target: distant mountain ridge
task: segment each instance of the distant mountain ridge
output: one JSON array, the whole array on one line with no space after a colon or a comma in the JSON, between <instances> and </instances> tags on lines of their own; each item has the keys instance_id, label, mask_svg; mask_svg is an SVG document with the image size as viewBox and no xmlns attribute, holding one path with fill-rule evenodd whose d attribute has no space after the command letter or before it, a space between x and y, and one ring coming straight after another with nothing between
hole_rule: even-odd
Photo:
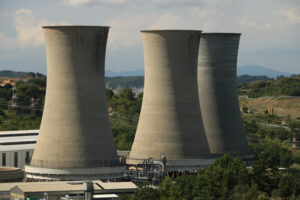
<instances>
[{"instance_id":1,"label":"distant mountain ridge","mask_svg":"<svg viewBox=\"0 0 300 200\"><path fill-rule=\"evenodd\" d=\"M237 68L237 76L245 75L258 76L266 76L271 78L275 78L279 76L291 76L291 74L286 72L283 72L267 68L262 66L254 65L244 65L246 66L241 66ZM139 70L128 71L124 71L118 72L111 70L106 70L105 75L108 77L128 76L144 76L144 71L143 69L139 69Z\"/></svg>"},{"instance_id":2,"label":"distant mountain ridge","mask_svg":"<svg viewBox=\"0 0 300 200\"><path fill-rule=\"evenodd\" d=\"M264 67L256 65L244 65L246 66L241 66L237 68L237 76L245 75L258 76L267 76L271 78L275 78L278 76L290 76L291 74L289 73L278 71ZM144 76L144 69L133 70L129 71L115 71L108 69L106 70L105 71L105 76L108 77L119 77L138 76ZM26 76L27 72L17 72L9 70L4 70L0 71L0 77L8 77L13 78Z\"/></svg>"},{"instance_id":3,"label":"distant mountain ridge","mask_svg":"<svg viewBox=\"0 0 300 200\"><path fill-rule=\"evenodd\" d=\"M284 76L288 77L292 75L289 73L279 71L275 70L260 66L256 65L246 65L237 68L237 76L245 75L258 76L267 76L271 78L275 78L279 76Z\"/></svg>"},{"instance_id":4,"label":"distant mountain ridge","mask_svg":"<svg viewBox=\"0 0 300 200\"><path fill-rule=\"evenodd\" d=\"M118 72L111 70L105 70L105 76L108 77L121 77L136 76L144 76L144 70L142 69L138 69L140 70L124 71Z\"/></svg>"},{"instance_id":5,"label":"distant mountain ridge","mask_svg":"<svg viewBox=\"0 0 300 200\"><path fill-rule=\"evenodd\" d=\"M109 88L117 89L122 88L143 88L144 86L144 76L131 76L127 77L106 77L105 80L106 87Z\"/></svg>"}]
</instances>

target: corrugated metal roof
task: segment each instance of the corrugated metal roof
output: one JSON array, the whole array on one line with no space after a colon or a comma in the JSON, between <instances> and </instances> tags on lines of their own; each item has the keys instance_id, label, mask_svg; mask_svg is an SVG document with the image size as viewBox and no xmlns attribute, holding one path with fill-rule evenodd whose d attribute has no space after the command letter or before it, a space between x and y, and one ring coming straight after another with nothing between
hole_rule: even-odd
<instances>
[{"instance_id":1,"label":"corrugated metal roof","mask_svg":"<svg viewBox=\"0 0 300 200\"><path fill-rule=\"evenodd\" d=\"M23 130L9 131L0 131L0 135L4 135L17 134L32 134L30 133L38 134L39 132L38 128L37 130Z\"/></svg>"},{"instance_id":2,"label":"corrugated metal roof","mask_svg":"<svg viewBox=\"0 0 300 200\"><path fill-rule=\"evenodd\" d=\"M34 150L36 144L18 144L16 145L0 145L0 152L13 151L29 150Z\"/></svg>"},{"instance_id":3,"label":"corrugated metal roof","mask_svg":"<svg viewBox=\"0 0 300 200\"><path fill-rule=\"evenodd\" d=\"M33 184L27 183L29 184L15 185L17 186L24 192L46 192L64 192L62 191L71 192L77 192L85 190L83 184L78 185L74 185L63 182L62 183L58 182L48 182L44 184Z\"/></svg>"},{"instance_id":4,"label":"corrugated metal roof","mask_svg":"<svg viewBox=\"0 0 300 200\"><path fill-rule=\"evenodd\" d=\"M93 195L93 198L100 199L114 198L118 198L119 196L115 194L96 194L98 195Z\"/></svg>"},{"instance_id":5,"label":"corrugated metal roof","mask_svg":"<svg viewBox=\"0 0 300 200\"><path fill-rule=\"evenodd\" d=\"M39 136L36 135L32 135L28 136L16 136L10 137L12 136L6 137L0 137L0 144L3 143L22 142L35 142L37 141L37 137Z\"/></svg>"},{"instance_id":6,"label":"corrugated metal roof","mask_svg":"<svg viewBox=\"0 0 300 200\"><path fill-rule=\"evenodd\" d=\"M16 186L18 186L22 191L27 192L59 192L66 191L70 192L83 191L84 189L84 185L79 183L85 182L83 181L60 181L58 182L28 182L4 183L0 184L0 192L3 192L8 191L12 188ZM132 190L137 189L137 187L134 183L130 182L103 182L99 180L95 181L93 181L95 191L103 191L102 187L106 190ZM101 187L98 186L99 183Z\"/></svg>"},{"instance_id":7,"label":"corrugated metal roof","mask_svg":"<svg viewBox=\"0 0 300 200\"><path fill-rule=\"evenodd\" d=\"M34 149L37 139L38 135L31 135L34 134L38 134L38 131L40 130L26 130L24 131L1 131L0 134L0 150L1 152L10 151L32 150Z\"/></svg>"}]
</instances>

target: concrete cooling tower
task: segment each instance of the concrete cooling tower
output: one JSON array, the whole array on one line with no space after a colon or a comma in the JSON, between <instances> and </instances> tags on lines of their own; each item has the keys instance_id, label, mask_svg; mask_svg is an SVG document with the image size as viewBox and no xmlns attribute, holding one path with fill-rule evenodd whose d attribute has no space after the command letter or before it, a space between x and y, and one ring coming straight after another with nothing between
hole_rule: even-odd
<instances>
[{"instance_id":1,"label":"concrete cooling tower","mask_svg":"<svg viewBox=\"0 0 300 200\"><path fill-rule=\"evenodd\" d=\"M30 165L25 167L28 181L51 180L76 180L99 179L111 179L123 177L125 167L119 163L110 125L105 97L104 76L104 72L106 45L109 27L85 26L45 26L43 30L45 38L47 62L47 89L43 116L37 143L35 149L32 160Z\"/></svg>"},{"instance_id":2,"label":"concrete cooling tower","mask_svg":"<svg viewBox=\"0 0 300 200\"><path fill-rule=\"evenodd\" d=\"M230 33L203 33L201 36L198 61L198 85L200 104L204 126L210 149L213 154L218 155L227 154L241 156L248 156L249 151L245 133L243 127L239 107L237 88L236 71L240 34Z\"/></svg>"},{"instance_id":3,"label":"concrete cooling tower","mask_svg":"<svg viewBox=\"0 0 300 200\"><path fill-rule=\"evenodd\" d=\"M130 164L136 164L141 163L145 160L151 158L155 160L161 160L166 158L167 171L186 170L194 170L207 165L213 163L209 149L202 122L199 103L197 87L197 61L201 31L175 30L148 30L142 32L142 39L144 51L145 73L145 80L144 93L140 117L134 142L127 163Z\"/></svg>"}]
</instances>

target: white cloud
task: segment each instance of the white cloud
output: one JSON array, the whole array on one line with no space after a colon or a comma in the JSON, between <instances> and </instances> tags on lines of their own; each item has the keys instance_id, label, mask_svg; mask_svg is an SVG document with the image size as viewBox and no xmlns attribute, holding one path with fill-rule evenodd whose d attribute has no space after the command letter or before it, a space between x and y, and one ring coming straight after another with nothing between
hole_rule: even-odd
<instances>
[{"instance_id":1,"label":"white cloud","mask_svg":"<svg viewBox=\"0 0 300 200\"><path fill-rule=\"evenodd\" d=\"M188 25L185 20L178 16L168 11L164 13L151 25L149 29L183 29L188 27Z\"/></svg>"},{"instance_id":2,"label":"white cloud","mask_svg":"<svg viewBox=\"0 0 300 200\"><path fill-rule=\"evenodd\" d=\"M244 58L249 55L253 55L253 63L257 62L255 56L258 55L258 59L263 60L263 52L281 51L285 54L291 55L291 59L282 58L290 67L299 65L293 59L294 54L299 51L300 43L300 15L299 0L188 0L60 0L58 1L39 1L28 3L28 8L33 10L22 9L16 12L9 12L13 9L19 9L20 4L16 4L9 1L1 7L0 12L1 19L0 38L0 48L18 48L19 46L26 47L26 60L30 57L29 52L36 50L35 46L43 45L43 39L41 31L41 26L47 24L53 24L60 21L55 19L63 19L66 17L73 23L79 23L85 25L102 25L103 23L111 27L109 35L108 47L116 49L121 48L112 53L119 55L114 57L116 66L142 66L141 39L140 29L199 29L205 32L242 32L240 47L241 52L244 56L243 60L252 61ZM280 65L274 60L265 59L264 63L273 63L273 66ZM17 29L17 37L12 29L13 24ZM275 56L280 58L283 56L277 53ZM54 17L53 10L57 9ZM36 14L38 13L42 14L42 17ZM34 9L40 10L35 13ZM3 54L1 58L6 58ZM15 18L14 25L12 22ZM11 59L14 61L19 59Z\"/></svg>"},{"instance_id":3,"label":"white cloud","mask_svg":"<svg viewBox=\"0 0 300 200\"><path fill-rule=\"evenodd\" d=\"M201 1L202 0L63 0L63 4L70 6L83 6L98 5L111 6L130 5L139 5L143 6L146 5L161 6L165 6L188 5L199 5Z\"/></svg>"},{"instance_id":4,"label":"white cloud","mask_svg":"<svg viewBox=\"0 0 300 200\"><path fill-rule=\"evenodd\" d=\"M295 7L283 10L280 10L278 13L286 17L287 17L287 18L291 23L300 24L300 6L296 7Z\"/></svg>"},{"instance_id":5,"label":"white cloud","mask_svg":"<svg viewBox=\"0 0 300 200\"><path fill-rule=\"evenodd\" d=\"M296 23L299 23L300 15L296 6L288 7L283 11L281 6L270 8L259 7L255 11L251 9L264 5L261 1L259 6L257 3L245 1L241 3L235 0L226 0L226 2L200 0L204 6L192 7L181 7L176 9L170 8L163 10L157 10L153 12L144 14L132 13L128 12L117 17L106 21L108 25L112 27L111 38L110 42L114 48L124 45L136 46L141 44L140 39L139 30L147 28L148 29L198 29L204 32L237 32L242 33L241 42L241 50L249 52L253 52L264 49L279 48L298 48L300 40L296 30L300 30ZM162 1L167 2L168 0Z\"/></svg>"},{"instance_id":6,"label":"white cloud","mask_svg":"<svg viewBox=\"0 0 300 200\"><path fill-rule=\"evenodd\" d=\"M96 4L109 5L119 5L124 4L129 1L127 0L64 0L64 4L66 5L73 6L90 5Z\"/></svg>"},{"instance_id":7,"label":"white cloud","mask_svg":"<svg viewBox=\"0 0 300 200\"><path fill-rule=\"evenodd\" d=\"M166 11L160 15L156 13L150 13L146 15L126 12L112 19L105 21L105 24L111 27L109 35L108 43L108 47L113 49L117 49L120 47L132 46L136 46L141 45L141 38L140 31L147 29L176 29L181 28L181 29L189 27L188 23L180 17L175 15L171 12Z\"/></svg>"},{"instance_id":8,"label":"white cloud","mask_svg":"<svg viewBox=\"0 0 300 200\"><path fill-rule=\"evenodd\" d=\"M121 46L135 46L139 45L141 41L140 36L140 30L145 29L146 29L157 16L155 14L143 15L139 15L127 12L126 12L115 18L111 19L110 19L104 22L106 24L111 27L110 34L109 32L108 46L114 49L116 49L120 47Z\"/></svg>"},{"instance_id":9,"label":"white cloud","mask_svg":"<svg viewBox=\"0 0 300 200\"><path fill-rule=\"evenodd\" d=\"M55 25L55 23L51 22L47 19L45 18L39 19L33 15L32 11L28 9L20 9L15 12L14 20L16 29L18 34L17 39L21 47L34 46L39 46L43 44L44 42L44 38L42 32L42 26L49 25ZM70 24L64 20L59 23L59 25L66 24Z\"/></svg>"}]
</instances>

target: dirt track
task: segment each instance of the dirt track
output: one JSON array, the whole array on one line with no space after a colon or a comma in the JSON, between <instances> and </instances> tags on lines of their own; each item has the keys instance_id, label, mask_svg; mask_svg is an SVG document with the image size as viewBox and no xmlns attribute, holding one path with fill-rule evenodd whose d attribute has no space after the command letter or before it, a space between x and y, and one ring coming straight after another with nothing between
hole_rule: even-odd
<instances>
[{"instance_id":1,"label":"dirt track","mask_svg":"<svg viewBox=\"0 0 300 200\"><path fill-rule=\"evenodd\" d=\"M245 97L240 97L239 99L241 108L246 107L255 113L264 113L268 108L268 107L272 106L273 110L273 114L280 116L286 116L290 115L293 118L300 118L300 98L298 97L263 97L255 99L253 99Z\"/></svg>"}]
</instances>

